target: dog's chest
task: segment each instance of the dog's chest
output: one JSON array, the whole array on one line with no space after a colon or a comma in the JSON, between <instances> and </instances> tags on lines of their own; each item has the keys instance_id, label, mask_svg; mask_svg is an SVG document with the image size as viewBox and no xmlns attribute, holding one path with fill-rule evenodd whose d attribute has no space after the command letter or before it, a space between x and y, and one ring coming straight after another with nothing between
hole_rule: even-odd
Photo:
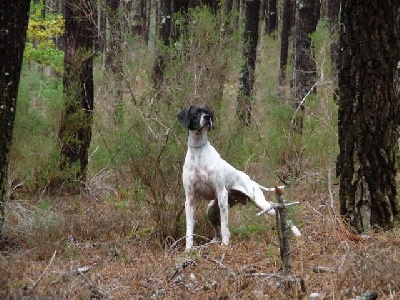
<instances>
[{"instance_id":1,"label":"dog's chest","mask_svg":"<svg viewBox=\"0 0 400 300\"><path fill-rule=\"evenodd\" d=\"M209 200L216 199L216 182L221 182L220 176L220 172L218 172L219 165L218 164L218 160L214 160L212 156L198 157L189 155L186 160L183 172L183 176L184 184L186 185L198 196Z\"/></svg>"}]
</instances>

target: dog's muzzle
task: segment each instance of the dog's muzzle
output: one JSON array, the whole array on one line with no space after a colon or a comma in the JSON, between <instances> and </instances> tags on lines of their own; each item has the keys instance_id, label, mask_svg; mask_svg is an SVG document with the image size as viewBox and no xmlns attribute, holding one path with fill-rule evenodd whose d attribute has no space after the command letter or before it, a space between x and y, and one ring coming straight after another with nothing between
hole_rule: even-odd
<instances>
[{"instance_id":1,"label":"dog's muzzle","mask_svg":"<svg viewBox=\"0 0 400 300\"><path fill-rule=\"evenodd\" d=\"M200 131L205 128L209 131L212 129L213 124L212 120L211 115L207 114L205 114L201 116L200 123L200 127L199 131ZM207 128L205 127L209 127Z\"/></svg>"}]
</instances>

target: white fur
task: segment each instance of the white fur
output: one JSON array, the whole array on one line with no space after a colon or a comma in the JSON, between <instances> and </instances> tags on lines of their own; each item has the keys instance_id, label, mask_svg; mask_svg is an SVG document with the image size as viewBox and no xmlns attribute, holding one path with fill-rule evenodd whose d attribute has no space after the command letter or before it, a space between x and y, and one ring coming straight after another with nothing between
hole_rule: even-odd
<instances>
[{"instance_id":1,"label":"white fur","mask_svg":"<svg viewBox=\"0 0 400 300\"><path fill-rule=\"evenodd\" d=\"M221 238L223 244L227 245L229 242L230 234L228 216L229 218L228 192L232 190L238 191L242 193L255 203L257 207L263 210L271 209L267 213L272 215L276 214L270 202L265 199L262 189L268 191L275 191L275 189L262 187L243 172L236 169L225 161L208 141L207 136L207 129L200 130L189 130L188 146L182 175L186 198L185 204L186 222L186 249L191 249L193 246L193 238L195 219L195 198L199 197L210 200L209 209L217 202L220 214L220 228L215 228L216 232L216 238ZM295 234L300 232L293 224L292 230ZM200 125L203 126L203 115L200 119Z\"/></svg>"}]
</instances>

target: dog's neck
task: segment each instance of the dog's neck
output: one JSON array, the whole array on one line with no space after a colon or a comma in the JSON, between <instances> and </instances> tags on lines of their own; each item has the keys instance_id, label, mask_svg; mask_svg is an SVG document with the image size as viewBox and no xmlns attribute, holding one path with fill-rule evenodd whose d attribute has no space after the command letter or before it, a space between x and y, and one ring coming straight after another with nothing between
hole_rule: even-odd
<instances>
[{"instance_id":1,"label":"dog's neck","mask_svg":"<svg viewBox=\"0 0 400 300\"><path fill-rule=\"evenodd\" d=\"M198 130L189 130L188 144L189 148L194 148L194 149L203 147L208 143L207 132L206 130L196 131Z\"/></svg>"}]
</instances>

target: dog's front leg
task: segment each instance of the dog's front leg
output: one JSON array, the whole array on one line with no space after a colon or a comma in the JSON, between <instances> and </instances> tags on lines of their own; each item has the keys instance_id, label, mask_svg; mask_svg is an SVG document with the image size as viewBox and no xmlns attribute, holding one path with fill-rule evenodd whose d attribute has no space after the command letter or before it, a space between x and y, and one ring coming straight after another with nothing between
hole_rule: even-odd
<instances>
[{"instance_id":1,"label":"dog's front leg","mask_svg":"<svg viewBox=\"0 0 400 300\"><path fill-rule=\"evenodd\" d=\"M190 250L193 246L193 235L194 231L195 213L195 204L194 193L192 192L187 192L186 195L185 207L186 219L186 250Z\"/></svg>"},{"instance_id":2,"label":"dog's front leg","mask_svg":"<svg viewBox=\"0 0 400 300\"><path fill-rule=\"evenodd\" d=\"M218 204L220 212L221 232L222 244L227 245L229 244L230 234L229 228L228 225L229 223L228 219L229 215L228 210L228 191L224 188L219 192L218 197Z\"/></svg>"}]
</instances>

